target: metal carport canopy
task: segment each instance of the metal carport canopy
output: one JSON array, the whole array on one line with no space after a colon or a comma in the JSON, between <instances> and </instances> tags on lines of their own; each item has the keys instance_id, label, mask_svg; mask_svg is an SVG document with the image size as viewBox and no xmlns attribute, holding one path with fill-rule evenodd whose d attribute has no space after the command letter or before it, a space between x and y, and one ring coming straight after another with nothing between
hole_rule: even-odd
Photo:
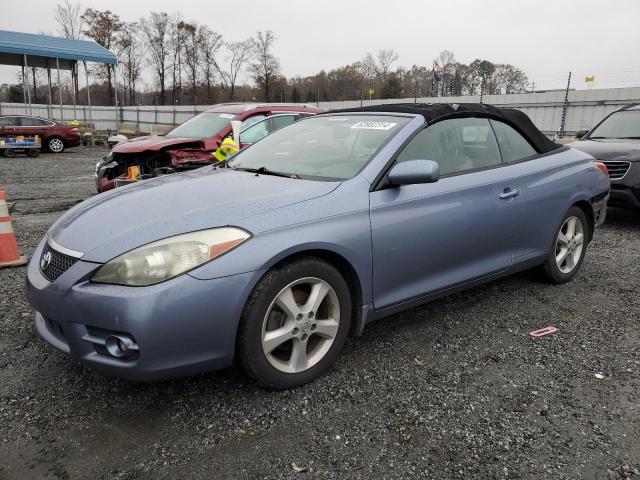
<instances>
[{"instance_id":1,"label":"metal carport canopy","mask_svg":"<svg viewBox=\"0 0 640 480\"><path fill-rule=\"evenodd\" d=\"M91 62L109 65L114 71L114 83L115 103L117 108L117 89L115 85L115 70L117 63L117 56L107 49L92 41L63 38L29 33L0 30L0 64L22 66L22 78L25 109L25 114L31 113L31 103L30 88L27 82L25 72L28 76L28 68L46 68L49 88L49 105L52 105L51 80L51 68L55 67L57 74L58 93L60 108L60 119L64 122L60 69L70 70L77 80L77 63L82 62L84 66L87 92L87 104L89 108L89 123L92 124L90 92L88 73L86 63ZM73 87L73 109L75 118L76 104L76 82L72 81Z\"/></svg>"},{"instance_id":2,"label":"metal carport canopy","mask_svg":"<svg viewBox=\"0 0 640 480\"><path fill-rule=\"evenodd\" d=\"M59 59L60 68L71 69L74 62L81 61L115 65L117 61L116 55L105 48L92 41L80 40L27 33L0 30L0 64L20 66L24 65L24 55L29 56L29 66L45 68L49 65L49 59Z\"/></svg>"}]
</instances>

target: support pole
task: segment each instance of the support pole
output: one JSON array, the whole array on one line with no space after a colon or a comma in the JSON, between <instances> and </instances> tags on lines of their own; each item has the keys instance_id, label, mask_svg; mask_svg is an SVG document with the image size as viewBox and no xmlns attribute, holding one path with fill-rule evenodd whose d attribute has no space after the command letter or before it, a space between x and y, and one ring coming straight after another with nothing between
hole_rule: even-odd
<instances>
[{"instance_id":1,"label":"support pole","mask_svg":"<svg viewBox=\"0 0 640 480\"><path fill-rule=\"evenodd\" d=\"M51 75L51 71L49 63L49 60L47 60L47 68L48 90L48 98L47 113L47 117L50 118L52 117L52 94Z\"/></svg>"},{"instance_id":2,"label":"support pole","mask_svg":"<svg viewBox=\"0 0 640 480\"><path fill-rule=\"evenodd\" d=\"M113 71L113 79L114 77L113 83L114 89L115 109L114 111L115 115L115 121L116 123L115 128L116 134L119 134L118 108L117 82L117 79L116 64L112 65Z\"/></svg>"},{"instance_id":3,"label":"support pole","mask_svg":"<svg viewBox=\"0 0 640 480\"><path fill-rule=\"evenodd\" d=\"M62 90L60 76L60 71L59 60L60 59L56 58L57 76L58 92L60 108L61 121L64 122L63 104L62 99Z\"/></svg>"},{"instance_id":4,"label":"support pole","mask_svg":"<svg viewBox=\"0 0 640 480\"><path fill-rule=\"evenodd\" d=\"M27 92L28 87L27 85L25 73L26 67L25 69L26 55L24 55L22 67L22 78L23 94L23 98L25 110L25 115L28 115Z\"/></svg>"},{"instance_id":5,"label":"support pole","mask_svg":"<svg viewBox=\"0 0 640 480\"><path fill-rule=\"evenodd\" d=\"M27 90L27 97L29 108L29 114L31 115L33 114L32 107L30 91L30 89L26 79L25 78L25 83ZM24 55L25 70L28 78L28 64L27 59L28 59L27 55Z\"/></svg>"},{"instance_id":6,"label":"support pole","mask_svg":"<svg viewBox=\"0 0 640 480\"><path fill-rule=\"evenodd\" d=\"M88 72L86 64L86 61L83 61L83 65L84 67L86 84L87 96L87 105L89 113L89 120L90 128L92 128L92 116L91 107L90 90ZM94 141L93 134L93 130L91 130L91 144L93 147Z\"/></svg>"},{"instance_id":7,"label":"support pole","mask_svg":"<svg viewBox=\"0 0 640 480\"><path fill-rule=\"evenodd\" d=\"M77 96L75 77L77 66L77 62L73 62L71 65L71 71L72 93L73 115L73 120L77 120L76 107L76 94Z\"/></svg>"},{"instance_id":8,"label":"support pole","mask_svg":"<svg viewBox=\"0 0 640 480\"><path fill-rule=\"evenodd\" d=\"M570 86L572 72L569 72L568 78L563 107L561 122L559 133L559 137L562 138L565 133L565 123L568 105L568 98Z\"/></svg>"}]
</instances>

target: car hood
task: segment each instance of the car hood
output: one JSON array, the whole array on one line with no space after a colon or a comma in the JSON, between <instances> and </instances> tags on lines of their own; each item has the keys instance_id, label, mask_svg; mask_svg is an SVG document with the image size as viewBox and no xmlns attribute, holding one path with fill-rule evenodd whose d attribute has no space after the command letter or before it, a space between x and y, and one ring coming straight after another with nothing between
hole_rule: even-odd
<instances>
[{"instance_id":1,"label":"car hood","mask_svg":"<svg viewBox=\"0 0 640 480\"><path fill-rule=\"evenodd\" d=\"M204 168L179 174L162 176L100 194L77 205L67 212L51 227L49 234L55 242L66 248L84 253L83 260L103 263L136 247L164 238L179 234L213 227L233 225L243 227L243 221L266 212L328 194L337 187L340 183L303 180L255 174L211 167Z\"/></svg>"},{"instance_id":2,"label":"car hood","mask_svg":"<svg viewBox=\"0 0 640 480\"><path fill-rule=\"evenodd\" d=\"M139 137L119 144L113 147L112 152L115 153L137 153L145 151L158 151L164 148L169 147L188 144L202 145L202 140L200 139L187 137L173 137L159 136L149 136Z\"/></svg>"},{"instance_id":3,"label":"car hood","mask_svg":"<svg viewBox=\"0 0 640 480\"><path fill-rule=\"evenodd\" d=\"M572 142L570 146L587 153L599 160L611 160L640 161L640 140L610 139L603 139L601 140L584 140Z\"/></svg>"}]
</instances>

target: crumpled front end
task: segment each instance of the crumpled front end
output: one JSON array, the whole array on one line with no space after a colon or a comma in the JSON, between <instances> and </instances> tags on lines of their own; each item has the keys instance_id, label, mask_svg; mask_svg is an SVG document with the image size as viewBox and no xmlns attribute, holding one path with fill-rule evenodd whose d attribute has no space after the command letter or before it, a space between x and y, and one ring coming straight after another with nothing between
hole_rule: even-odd
<instances>
[{"instance_id":1,"label":"crumpled front end","mask_svg":"<svg viewBox=\"0 0 640 480\"><path fill-rule=\"evenodd\" d=\"M159 176L202 167L216 162L215 158L205 149L201 141L194 144L174 149L168 149L157 151L147 151L131 153L111 152L100 160L96 165L95 171L96 185L98 192L103 192L122 185ZM135 167L131 171L130 167Z\"/></svg>"}]
</instances>

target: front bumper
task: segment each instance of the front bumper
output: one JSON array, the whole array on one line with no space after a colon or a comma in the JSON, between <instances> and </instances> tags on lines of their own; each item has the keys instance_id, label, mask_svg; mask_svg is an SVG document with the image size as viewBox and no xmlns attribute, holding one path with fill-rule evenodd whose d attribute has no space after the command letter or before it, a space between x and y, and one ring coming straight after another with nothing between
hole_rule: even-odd
<instances>
[{"instance_id":1,"label":"front bumper","mask_svg":"<svg viewBox=\"0 0 640 480\"><path fill-rule=\"evenodd\" d=\"M609 206L626 208L640 210L640 161L631 161L627 172L619 179L611 179L611 190Z\"/></svg>"},{"instance_id":2,"label":"front bumper","mask_svg":"<svg viewBox=\"0 0 640 480\"><path fill-rule=\"evenodd\" d=\"M233 361L237 326L247 297L262 272L251 272L210 280L200 280L186 274L163 283L148 287L127 287L92 283L88 280L99 265L90 262L78 261L52 283L40 273L39 262L43 245L39 245L28 268L26 289L27 297L34 310L34 322L39 335L51 345L84 364L105 374L133 380L150 381L189 375L230 366ZM135 340L138 350L126 358L115 357L97 341L112 335L125 335Z\"/></svg>"},{"instance_id":3,"label":"front bumper","mask_svg":"<svg viewBox=\"0 0 640 480\"><path fill-rule=\"evenodd\" d=\"M638 210L640 210L640 184L634 188L620 184L612 185L611 195L609 205L613 207L620 207Z\"/></svg>"}]
</instances>

